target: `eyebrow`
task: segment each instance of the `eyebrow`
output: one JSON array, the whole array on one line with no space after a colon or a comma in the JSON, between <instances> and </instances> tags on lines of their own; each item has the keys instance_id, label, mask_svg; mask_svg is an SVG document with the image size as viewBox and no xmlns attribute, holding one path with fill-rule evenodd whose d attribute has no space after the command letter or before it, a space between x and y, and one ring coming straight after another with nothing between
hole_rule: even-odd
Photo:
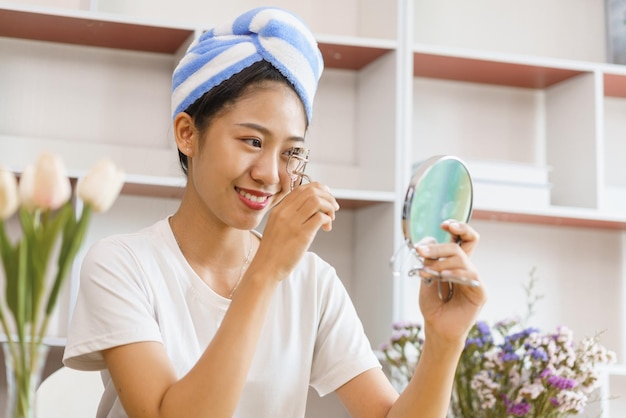
<instances>
[{"instance_id":1,"label":"eyebrow","mask_svg":"<svg viewBox=\"0 0 626 418\"><path fill-rule=\"evenodd\" d=\"M235 125L253 129L262 133L265 135L270 135L271 133L267 128L261 125L254 123L238 123ZM298 136L292 136L288 138L290 141L305 142L305 141L304 137Z\"/></svg>"}]
</instances>

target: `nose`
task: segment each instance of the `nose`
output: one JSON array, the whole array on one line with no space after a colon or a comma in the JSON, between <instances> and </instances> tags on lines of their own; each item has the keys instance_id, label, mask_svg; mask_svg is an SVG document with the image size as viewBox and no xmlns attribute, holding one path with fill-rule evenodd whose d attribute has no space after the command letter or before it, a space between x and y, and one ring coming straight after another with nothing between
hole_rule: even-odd
<instances>
[{"instance_id":1,"label":"nose","mask_svg":"<svg viewBox=\"0 0 626 418\"><path fill-rule=\"evenodd\" d=\"M254 180L260 183L271 185L280 183L282 177L287 175L284 162L278 152L272 152L268 151L266 152L262 152L254 162L254 164L251 170L251 175Z\"/></svg>"}]
</instances>

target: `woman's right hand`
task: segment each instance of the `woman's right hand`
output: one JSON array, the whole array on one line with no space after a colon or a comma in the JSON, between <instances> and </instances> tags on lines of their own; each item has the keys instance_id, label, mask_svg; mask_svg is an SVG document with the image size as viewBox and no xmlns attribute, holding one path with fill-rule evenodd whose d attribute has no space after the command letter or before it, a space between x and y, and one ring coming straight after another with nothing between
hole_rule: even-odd
<instances>
[{"instance_id":1,"label":"woman's right hand","mask_svg":"<svg viewBox=\"0 0 626 418\"><path fill-rule=\"evenodd\" d=\"M287 277L308 249L320 228L326 231L330 231L339 205L328 187L318 182L314 182L298 186L277 204L270 213L263 233L263 237L253 263L259 263L271 267L272 274L279 281Z\"/></svg>"}]
</instances>

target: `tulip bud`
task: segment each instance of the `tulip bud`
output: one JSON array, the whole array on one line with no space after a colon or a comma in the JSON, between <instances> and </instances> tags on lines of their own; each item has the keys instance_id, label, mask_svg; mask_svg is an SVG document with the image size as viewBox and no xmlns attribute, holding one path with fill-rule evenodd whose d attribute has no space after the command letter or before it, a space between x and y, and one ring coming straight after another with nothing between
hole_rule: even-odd
<instances>
[{"instance_id":1,"label":"tulip bud","mask_svg":"<svg viewBox=\"0 0 626 418\"><path fill-rule=\"evenodd\" d=\"M14 214L18 207L19 203L17 188L17 181L14 174L6 170L0 169L0 220L5 220Z\"/></svg>"},{"instance_id":2,"label":"tulip bud","mask_svg":"<svg viewBox=\"0 0 626 418\"><path fill-rule=\"evenodd\" d=\"M20 203L25 209L30 210L34 209L36 205L34 201L34 181L35 171L33 165L29 164L24 169L20 177L18 190Z\"/></svg>"},{"instance_id":3,"label":"tulip bud","mask_svg":"<svg viewBox=\"0 0 626 418\"><path fill-rule=\"evenodd\" d=\"M42 153L39 157L34 166L27 166L24 171L20 179L19 188L19 193L23 206L29 209L36 207L43 209L47 209L56 210L69 200L71 193L71 185L66 173L65 167L61 159L56 155L49 153Z\"/></svg>"},{"instance_id":4,"label":"tulip bud","mask_svg":"<svg viewBox=\"0 0 626 418\"><path fill-rule=\"evenodd\" d=\"M77 186L77 196L87 204L91 205L94 211L99 212L105 212L111 207L119 194L124 183L125 173L110 160L104 159L93 166L87 174L87 175L79 179Z\"/></svg>"}]
</instances>

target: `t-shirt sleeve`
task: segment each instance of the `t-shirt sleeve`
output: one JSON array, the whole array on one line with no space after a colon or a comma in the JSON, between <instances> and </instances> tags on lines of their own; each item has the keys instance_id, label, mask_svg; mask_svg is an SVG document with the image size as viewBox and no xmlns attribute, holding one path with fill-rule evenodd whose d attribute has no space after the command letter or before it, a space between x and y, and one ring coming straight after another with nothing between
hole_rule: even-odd
<instances>
[{"instance_id":1,"label":"t-shirt sleeve","mask_svg":"<svg viewBox=\"0 0 626 418\"><path fill-rule=\"evenodd\" d=\"M380 363L374 353L352 302L345 288L333 269L329 267L328 276L321 287L320 304L321 311L318 336L316 342L311 377L311 385L321 397L332 392L358 375L372 368L381 367Z\"/></svg>"},{"instance_id":2,"label":"t-shirt sleeve","mask_svg":"<svg viewBox=\"0 0 626 418\"><path fill-rule=\"evenodd\" d=\"M63 361L66 366L80 370L103 370L105 366L101 352L106 349L121 345L142 341L162 341L152 305L152 295L146 276L133 252L120 241L110 238L98 242L88 251L83 261L80 276L80 285L77 300L71 321Z\"/></svg>"}]
</instances>

